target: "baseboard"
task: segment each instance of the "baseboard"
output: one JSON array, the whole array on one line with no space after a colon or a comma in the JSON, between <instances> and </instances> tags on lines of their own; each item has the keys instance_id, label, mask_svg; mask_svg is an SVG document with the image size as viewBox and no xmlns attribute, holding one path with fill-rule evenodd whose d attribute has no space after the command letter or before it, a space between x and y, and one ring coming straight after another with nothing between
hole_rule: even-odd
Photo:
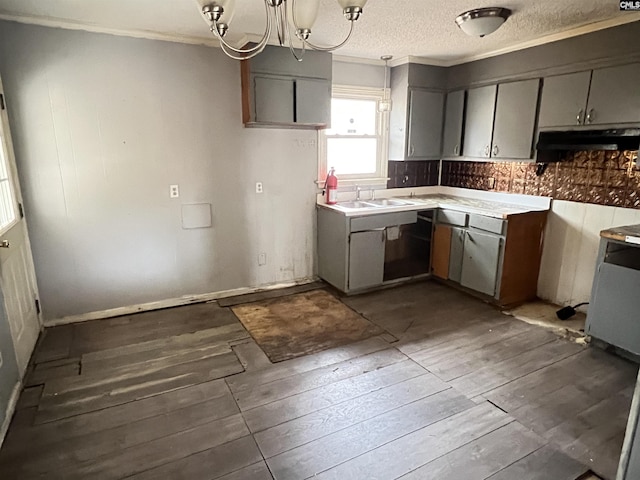
<instances>
[{"instance_id":1,"label":"baseboard","mask_svg":"<svg viewBox=\"0 0 640 480\"><path fill-rule=\"evenodd\" d=\"M44 321L44 326L49 327L83 322L133 314L148 311L206 302L228 297L294 286L313 282L317 281L317 277L309 277L289 282L270 284L257 287L246 287L203 294L190 295L153 302L110 309L63 317L61 318Z\"/></svg>"},{"instance_id":2,"label":"baseboard","mask_svg":"<svg viewBox=\"0 0 640 480\"><path fill-rule=\"evenodd\" d=\"M0 446L1 448L9 428L19 397L20 393L22 390L22 381L18 381L15 385L10 398L5 414L5 418L0 429Z\"/></svg>"}]
</instances>

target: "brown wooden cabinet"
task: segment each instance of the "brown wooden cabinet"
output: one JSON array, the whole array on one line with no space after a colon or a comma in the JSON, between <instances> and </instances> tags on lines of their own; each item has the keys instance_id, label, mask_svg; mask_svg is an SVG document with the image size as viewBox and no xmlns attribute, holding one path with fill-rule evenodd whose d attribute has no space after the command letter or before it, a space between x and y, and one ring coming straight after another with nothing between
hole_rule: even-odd
<instances>
[{"instance_id":1,"label":"brown wooden cabinet","mask_svg":"<svg viewBox=\"0 0 640 480\"><path fill-rule=\"evenodd\" d=\"M439 223L435 225L432 249L432 272L433 276L493 298L493 302L503 306L517 304L536 298L537 286L542 250L543 233L546 222L547 211L538 211L512 215L504 219L453 211L439 210L437 217Z\"/></svg>"}]
</instances>

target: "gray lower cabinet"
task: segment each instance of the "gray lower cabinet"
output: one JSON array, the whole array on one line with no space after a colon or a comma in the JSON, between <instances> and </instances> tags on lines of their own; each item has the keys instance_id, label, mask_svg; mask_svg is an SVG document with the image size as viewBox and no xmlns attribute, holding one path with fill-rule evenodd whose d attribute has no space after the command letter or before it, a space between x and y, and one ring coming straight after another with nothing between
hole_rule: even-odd
<instances>
[{"instance_id":1,"label":"gray lower cabinet","mask_svg":"<svg viewBox=\"0 0 640 480\"><path fill-rule=\"evenodd\" d=\"M465 135L463 148L465 156L476 157L484 157L489 158L491 153L491 145L497 88L496 84L488 86L470 89L467 95L467 104L465 118Z\"/></svg>"},{"instance_id":2,"label":"gray lower cabinet","mask_svg":"<svg viewBox=\"0 0 640 480\"><path fill-rule=\"evenodd\" d=\"M486 234L472 230L467 230L465 234L461 276L461 285L476 291L492 296L496 294L499 264L502 242L502 238L496 235Z\"/></svg>"},{"instance_id":3,"label":"gray lower cabinet","mask_svg":"<svg viewBox=\"0 0 640 480\"><path fill-rule=\"evenodd\" d=\"M492 158L520 159L530 159L533 152L533 141L536 119L540 80L538 79L500 84L498 88L491 155Z\"/></svg>"},{"instance_id":4,"label":"gray lower cabinet","mask_svg":"<svg viewBox=\"0 0 640 480\"><path fill-rule=\"evenodd\" d=\"M461 283L463 257L464 249L465 229L458 227L452 227L451 244L450 248L449 269L449 280L457 283Z\"/></svg>"},{"instance_id":5,"label":"gray lower cabinet","mask_svg":"<svg viewBox=\"0 0 640 480\"><path fill-rule=\"evenodd\" d=\"M441 151L441 143L443 123L444 99L444 93L418 89L410 89L408 132L407 150L406 155L408 159L418 159L439 158Z\"/></svg>"},{"instance_id":6,"label":"gray lower cabinet","mask_svg":"<svg viewBox=\"0 0 640 480\"><path fill-rule=\"evenodd\" d=\"M465 97L465 90L451 92L447 95L446 102L445 116L442 153L444 157L456 157L463 154L462 149L464 113Z\"/></svg>"},{"instance_id":7,"label":"gray lower cabinet","mask_svg":"<svg viewBox=\"0 0 640 480\"><path fill-rule=\"evenodd\" d=\"M586 114L585 110L591 79L591 70L587 71L545 78L543 83L539 119L538 124L540 128L576 125L580 125L584 122Z\"/></svg>"},{"instance_id":8,"label":"gray lower cabinet","mask_svg":"<svg viewBox=\"0 0 640 480\"><path fill-rule=\"evenodd\" d=\"M371 287L383 284L384 270L385 244L385 229L374 230L350 233L348 290L357 290Z\"/></svg>"}]
</instances>

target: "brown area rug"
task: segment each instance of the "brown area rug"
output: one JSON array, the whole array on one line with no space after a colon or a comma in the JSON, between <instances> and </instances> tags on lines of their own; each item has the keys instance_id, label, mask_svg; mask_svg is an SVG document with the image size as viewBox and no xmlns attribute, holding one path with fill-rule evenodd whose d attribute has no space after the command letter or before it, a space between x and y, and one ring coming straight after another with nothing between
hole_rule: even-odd
<instances>
[{"instance_id":1,"label":"brown area rug","mask_svg":"<svg viewBox=\"0 0 640 480\"><path fill-rule=\"evenodd\" d=\"M384 333L384 331L349 308L325 290L307 292L233 307L233 311L271 361L275 363L351 343Z\"/></svg>"}]
</instances>

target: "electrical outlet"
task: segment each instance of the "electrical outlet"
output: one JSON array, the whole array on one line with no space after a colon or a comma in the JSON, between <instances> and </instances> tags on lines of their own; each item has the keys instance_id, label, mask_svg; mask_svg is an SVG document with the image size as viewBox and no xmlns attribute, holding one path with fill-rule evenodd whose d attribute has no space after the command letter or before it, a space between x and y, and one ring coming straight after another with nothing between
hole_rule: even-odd
<instances>
[{"instance_id":1,"label":"electrical outlet","mask_svg":"<svg viewBox=\"0 0 640 480\"><path fill-rule=\"evenodd\" d=\"M496 181L494 177L489 177L488 180L488 188L492 189L495 188L495 183Z\"/></svg>"},{"instance_id":2,"label":"electrical outlet","mask_svg":"<svg viewBox=\"0 0 640 480\"><path fill-rule=\"evenodd\" d=\"M263 253L259 253L258 258L258 264L259 266L263 266L266 265L267 261L266 257L266 253L262 252Z\"/></svg>"},{"instance_id":3,"label":"electrical outlet","mask_svg":"<svg viewBox=\"0 0 640 480\"><path fill-rule=\"evenodd\" d=\"M170 185L170 198L178 198L179 196L179 187L176 183L176 185Z\"/></svg>"},{"instance_id":4,"label":"electrical outlet","mask_svg":"<svg viewBox=\"0 0 640 480\"><path fill-rule=\"evenodd\" d=\"M262 182L256 182L256 193L263 193L263 186Z\"/></svg>"}]
</instances>

